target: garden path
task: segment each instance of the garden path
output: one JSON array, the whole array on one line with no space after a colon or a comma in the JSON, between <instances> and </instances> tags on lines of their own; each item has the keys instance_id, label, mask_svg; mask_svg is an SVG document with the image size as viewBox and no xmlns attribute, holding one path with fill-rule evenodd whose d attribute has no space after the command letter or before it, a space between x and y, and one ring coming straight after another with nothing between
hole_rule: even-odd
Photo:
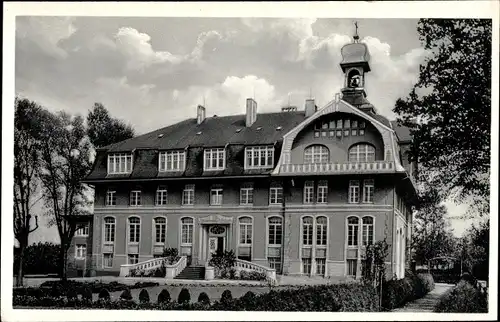
<instances>
[{"instance_id":1,"label":"garden path","mask_svg":"<svg viewBox=\"0 0 500 322\"><path fill-rule=\"evenodd\" d=\"M456 285L440 283L436 283L434 290L433 290L423 297L414 301L408 303L403 307L395 309L391 312L433 312L435 306L439 300L441 296L442 296L449 290Z\"/></svg>"}]
</instances>

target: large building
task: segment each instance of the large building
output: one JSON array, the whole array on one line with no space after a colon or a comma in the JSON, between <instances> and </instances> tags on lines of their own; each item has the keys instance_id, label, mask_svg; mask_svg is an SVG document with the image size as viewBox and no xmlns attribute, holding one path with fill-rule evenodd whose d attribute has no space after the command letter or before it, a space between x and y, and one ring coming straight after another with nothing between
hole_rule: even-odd
<instances>
[{"instance_id":1,"label":"large building","mask_svg":"<svg viewBox=\"0 0 500 322\"><path fill-rule=\"evenodd\" d=\"M407 160L411 137L408 130L376 113L375 107L366 99L365 74L370 71L368 47L355 36L353 42L343 47L341 67L345 80L343 89L326 105L318 107L313 99L306 100L304 111L293 107L281 108L275 113L258 114L257 102L250 98L246 100L246 113L242 115L206 117L206 108L200 105L192 114L196 117L98 150L94 167L85 182L96 188L93 219L81 228L74 242L75 264L101 274L119 273L121 265L142 262L161 255L164 248L177 248L181 254L188 256L190 265L205 265L213 252L219 249L234 250L238 258L276 269L277 274L295 274L360 277L363 251L367 244L386 238L390 252L386 262L388 275L403 277L411 235L411 205L415 200L414 165Z\"/></svg>"}]
</instances>

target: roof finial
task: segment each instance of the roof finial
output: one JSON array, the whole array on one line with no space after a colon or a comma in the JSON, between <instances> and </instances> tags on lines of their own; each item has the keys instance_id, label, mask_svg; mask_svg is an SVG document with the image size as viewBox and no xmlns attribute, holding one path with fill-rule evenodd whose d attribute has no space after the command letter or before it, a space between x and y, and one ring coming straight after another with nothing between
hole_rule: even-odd
<instances>
[{"instance_id":1,"label":"roof finial","mask_svg":"<svg viewBox=\"0 0 500 322\"><path fill-rule=\"evenodd\" d=\"M357 43L359 41L358 28L358 22L356 21L354 22L355 28L355 35L353 37L355 43Z\"/></svg>"}]
</instances>

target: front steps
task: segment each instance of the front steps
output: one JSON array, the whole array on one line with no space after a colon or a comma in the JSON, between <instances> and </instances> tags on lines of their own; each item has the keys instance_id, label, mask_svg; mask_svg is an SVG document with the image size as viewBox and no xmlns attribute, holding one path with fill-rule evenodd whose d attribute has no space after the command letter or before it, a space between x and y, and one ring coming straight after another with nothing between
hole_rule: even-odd
<instances>
[{"instance_id":1,"label":"front steps","mask_svg":"<svg viewBox=\"0 0 500 322\"><path fill-rule=\"evenodd\" d=\"M201 266L187 266L181 273L177 275L174 279L197 280L204 280L205 278L205 267Z\"/></svg>"}]
</instances>

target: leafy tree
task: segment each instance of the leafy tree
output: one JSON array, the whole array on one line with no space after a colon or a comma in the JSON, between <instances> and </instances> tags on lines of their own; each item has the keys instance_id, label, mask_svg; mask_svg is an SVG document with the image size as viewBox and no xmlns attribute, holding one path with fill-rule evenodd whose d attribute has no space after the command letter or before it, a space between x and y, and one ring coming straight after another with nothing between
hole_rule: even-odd
<instances>
[{"instance_id":1,"label":"leafy tree","mask_svg":"<svg viewBox=\"0 0 500 322\"><path fill-rule=\"evenodd\" d=\"M133 128L122 121L111 117L107 109L100 103L95 103L93 108L89 113L87 117L88 135L91 142L96 148L103 147L118 142L134 137L134 132Z\"/></svg>"},{"instance_id":2,"label":"leafy tree","mask_svg":"<svg viewBox=\"0 0 500 322\"><path fill-rule=\"evenodd\" d=\"M483 279L488 280L489 268L489 243L490 225L489 220L487 220L469 228L461 239L458 249L460 260L461 258L465 271L469 272L479 279Z\"/></svg>"},{"instance_id":3,"label":"leafy tree","mask_svg":"<svg viewBox=\"0 0 500 322\"><path fill-rule=\"evenodd\" d=\"M32 207L41 199L36 194L39 189L40 184L38 176L40 168L40 159L39 150L41 142L38 138L38 134L41 130L41 125L37 121L38 116L43 112L42 108L37 104L27 99L15 98L14 140L14 205L14 235L19 244L19 251L17 271L16 285L21 286L23 281L25 252L28 245L29 234L38 229L38 216L32 212ZM35 222L33 226L32 219L34 215Z\"/></svg>"},{"instance_id":4,"label":"leafy tree","mask_svg":"<svg viewBox=\"0 0 500 322\"><path fill-rule=\"evenodd\" d=\"M426 182L426 186L439 188L441 199L451 197L458 201L469 199L474 203L469 210L477 211L480 215L489 213L490 136L491 110L491 20L481 19L421 19L418 24L420 39L429 55L421 66L419 79L406 98L398 100L394 110L403 124L409 127L414 139L409 158L419 163L420 179Z\"/></svg>"},{"instance_id":5,"label":"leafy tree","mask_svg":"<svg viewBox=\"0 0 500 322\"><path fill-rule=\"evenodd\" d=\"M91 145L86 136L86 130L81 116L73 117L66 113L60 111L57 115L48 112L44 117L39 119L44 128L39 137L42 143L40 147L42 170L40 175L46 207L50 210L46 213L51 217L51 223L56 225L59 234L61 246L60 267L60 277L66 281L67 263L67 252L76 229L76 219L82 215L88 214L88 198L87 193L88 187L81 182L91 169L90 154Z\"/></svg>"}]
</instances>

